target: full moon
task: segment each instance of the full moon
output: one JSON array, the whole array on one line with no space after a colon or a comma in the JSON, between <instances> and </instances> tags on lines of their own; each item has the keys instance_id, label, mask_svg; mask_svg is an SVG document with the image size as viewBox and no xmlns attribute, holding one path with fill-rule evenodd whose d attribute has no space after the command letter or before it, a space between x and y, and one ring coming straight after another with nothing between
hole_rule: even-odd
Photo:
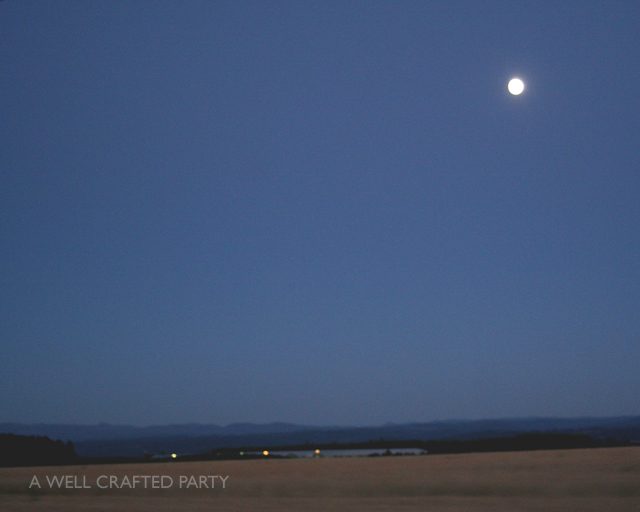
<instances>
[{"instance_id":1,"label":"full moon","mask_svg":"<svg viewBox=\"0 0 640 512\"><path fill-rule=\"evenodd\" d=\"M525 88L525 84L524 83L521 79L517 78L512 78L508 83L508 88L509 92L513 95L521 95Z\"/></svg>"}]
</instances>

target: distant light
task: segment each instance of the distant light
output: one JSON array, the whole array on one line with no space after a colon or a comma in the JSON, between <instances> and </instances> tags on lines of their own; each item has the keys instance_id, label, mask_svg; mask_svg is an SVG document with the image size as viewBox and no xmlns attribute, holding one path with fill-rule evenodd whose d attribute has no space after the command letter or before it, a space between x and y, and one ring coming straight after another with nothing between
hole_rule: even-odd
<instances>
[{"instance_id":1,"label":"distant light","mask_svg":"<svg viewBox=\"0 0 640 512\"><path fill-rule=\"evenodd\" d=\"M525 88L525 85L523 81L519 78L512 78L508 83L508 88L509 92L513 95L521 95Z\"/></svg>"},{"instance_id":2,"label":"distant light","mask_svg":"<svg viewBox=\"0 0 640 512\"><path fill-rule=\"evenodd\" d=\"M240 451L239 454L240 456L244 456L244 451Z\"/></svg>"},{"instance_id":3,"label":"distant light","mask_svg":"<svg viewBox=\"0 0 640 512\"><path fill-rule=\"evenodd\" d=\"M268 450L264 450L262 453L265 457L269 456L269 452Z\"/></svg>"},{"instance_id":4,"label":"distant light","mask_svg":"<svg viewBox=\"0 0 640 512\"><path fill-rule=\"evenodd\" d=\"M172 459L176 459L177 458L177 454L175 453L171 453L171 457Z\"/></svg>"},{"instance_id":5,"label":"distant light","mask_svg":"<svg viewBox=\"0 0 640 512\"><path fill-rule=\"evenodd\" d=\"M316 454L314 455L320 455L321 452L320 449L315 449L314 453Z\"/></svg>"}]
</instances>

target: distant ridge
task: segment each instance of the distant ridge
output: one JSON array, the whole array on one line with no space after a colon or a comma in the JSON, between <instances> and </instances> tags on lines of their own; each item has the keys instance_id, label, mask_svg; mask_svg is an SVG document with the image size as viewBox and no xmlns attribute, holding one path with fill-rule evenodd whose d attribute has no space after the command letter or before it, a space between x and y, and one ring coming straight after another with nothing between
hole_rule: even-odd
<instances>
[{"instance_id":1,"label":"distant ridge","mask_svg":"<svg viewBox=\"0 0 640 512\"><path fill-rule=\"evenodd\" d=\"M527 418L472 420L450 420L421 423L389 424L370 427L309 426L278 422L265 424L237 423L224 426L199 424L189 424L141 427L109 424L88 425L34 424L0 423L0 433L47 436L52 439L69 440L73 442L79 455L88 456L139 456L145 453L155 453L170 451L185 453L200 453L216 448L244 446L280 446L313 443L354 443L381 440L393 441L418 440L478 439L538 432L584 434L596 439L617 441L640 444L640 416L621 416L601 418L586 417L578 418Z\"/></svg>"},{"instance_id":2,"label":"distant ridge","mask_svg":"<svg viewBox=\"0 0 640 512\"><path fill-rule=\"evenodd\" d=\"M76 442L95 440L112 440L146 438L152 437L157 438L182 436L187 437L241 435L275 433L283 433L311 429L322 429L323 427L306 426L281 422L273 422L264 424L244 423L234 423L224 426L213 424L203 424L195 423L160 425L144 426L118 425L103 423L92 425L58 424L37 423L33 424L19 423L0 423L0 433L9 433L21 435L37 435Z\"/></svg>"}]
</instances>

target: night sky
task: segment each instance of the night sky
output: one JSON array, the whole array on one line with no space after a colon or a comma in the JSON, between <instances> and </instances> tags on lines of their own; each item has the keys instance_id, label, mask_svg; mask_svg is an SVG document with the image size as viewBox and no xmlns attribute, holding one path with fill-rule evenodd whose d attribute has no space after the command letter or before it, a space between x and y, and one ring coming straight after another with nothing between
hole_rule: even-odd
<instances>
[{"instance_id":1,"label":"night sky","mask_svg":"<svg viewBox=\"0 0 640 512\"><path fill-rule=\"evenodd\" d=\"M639 414L640 370L640 2L278 1L264 2L0 1L0 421L151 424L197 422L277 421L347 425L463 418ZM522 96L510 96L505 86L511 76L520 76L528 86Z\"/></svg>"}]
</instances>

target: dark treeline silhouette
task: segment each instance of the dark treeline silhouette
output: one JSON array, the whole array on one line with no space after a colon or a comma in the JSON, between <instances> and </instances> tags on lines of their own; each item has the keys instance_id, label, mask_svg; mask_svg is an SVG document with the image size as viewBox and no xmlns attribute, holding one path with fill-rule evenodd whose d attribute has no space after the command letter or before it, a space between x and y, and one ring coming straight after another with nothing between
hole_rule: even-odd
<instances>
[{"instance_id":1,"label":"dark treeline silhouette","mask_svg":"<svg viewBox=\"0 0 640 512\"><path fill-rule=\"evenodd\" d=\"M481 452L521 451L560 449L591 448L617 445L621 443L611 443L604 441L596 440L585 434L553 433L528 433L509 437L502 437L465 440L442 440L422 443L422 447L430 453L458 453Z\"/></svg>"},{"instance_id":2,"label":"dark treeline silhouette","mask_svg":"<svg viewBox=\"0 0 640 512\"><path fill-rule=\"evenodd\" d=\"M58 465L71 464L77 461L76 455L73 443L53 440L43 436L23 436L11 434L0 434L0 466L26 466L49 465Z\"/></svg>"},{"instance_id":3,"label":"dark treeline silhouette","mask_svg":"<svg viewBox=\"0 0 640 512\"><path fill-rule=\"evenodd\" d=\"M430 454L440 454L486 452L543 450L626 446L630 444L613 440L597 440L586 434L544 433L529 433L512 436L506 436L476 439L455 439L426 441L422 440L389 440L381 439L356 443L328 443L316 444L308 443L293 445L271 446L243 446L242 450L250 452L258 452L265 448L276 451L312 450L317 449L325 450L356 449L386 449L419 448ZM225 449L212 450L210 454L228 455L234 453L238 449L223 448Z\"/></svg>"},{"instance_id":4,"label":"dark treeline silhouette","mask_svg":"<svg viewBox=\"0 0 640 512\"><path fill-rule=\"evenodd\" d=\"M460 453L546 450L584 448L597 448L619 446L634 446L634 443L612 439L597 439L585 434L550 432L538 432L515 435L470 439L424 440L393 440L381 438L364 442L345 443L341 442L319 443L310 442L286 444L237 445L233 447L222 446L198 453L179 453L176 461L194 461L262 458L262 451L266 449L270 451L321 450L387 449L386 455L394 455L394 450L405 448L418 448L429 454L453 454ZM72 442L53 441L47 437L21 436L10 434L0 434L0 466L24 466L47 465L131 463L152 462L176 462L167 454L163 457L149 453L142 456L127 457L117 456L85 457L77 456Z\"/></svg>"}]
</instances>

